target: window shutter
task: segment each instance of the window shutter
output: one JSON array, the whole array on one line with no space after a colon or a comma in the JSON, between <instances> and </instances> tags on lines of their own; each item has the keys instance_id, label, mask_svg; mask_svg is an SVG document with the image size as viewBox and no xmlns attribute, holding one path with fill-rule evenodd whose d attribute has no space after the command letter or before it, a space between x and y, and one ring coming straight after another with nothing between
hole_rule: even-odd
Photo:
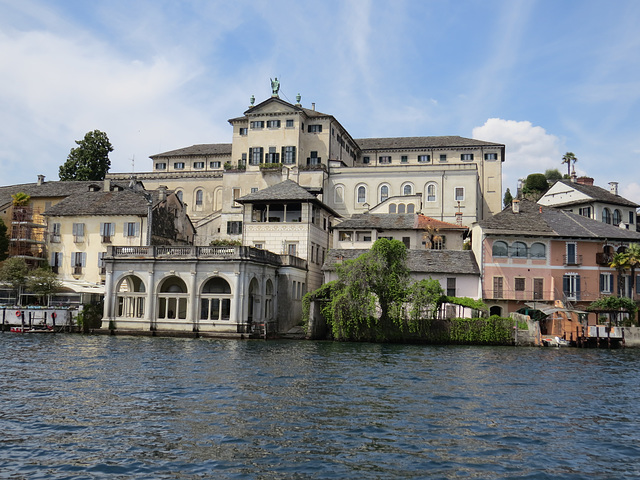
<instances>
[{"instance_id":1,"label":"window shutter","mask_svg":"<svg viewBox=\"0 0 640 480\"><path fill-rule=\"evenodd\" d=\"M78 234L77 229L78 231L78 224L76 223L75 222L72 226L72 234L75 236L79 235Z\"/></svg>"},{"instance_id":2,"label":"window shutter","mask_svg":"<svg viewBox=\"0 0 640 480\"><path fill-rule=\"evenodd\" d=\"M281 147L281 153L282 163L284 163L288 160L287 159L285 151L285 146Z\"/></svg>"},{"instance_id":3,"label":"window shutter","mask_svg":"<svg viewBox=\"0 0 640 480\"><path fill-rule=\"evenodd\" d=\"M71 265L73 268L76 264L76 258L77 252L72 252L71 259Z\"/></svg>"},{"instance_id":4,"label":"window shutter","mask_svg":"<svg viewBox=\"0 0 640 480\"><path fill-rule=\"evenodd\" d=\"M580 276L576 276L576 299L578 302L581 298Z\"/></svg>"},{"instance_id":5,"label":"window shutter","mask_svg":"<svg viewBox=\"0 0 640 480\"><path fill-rule=\"evenodd\" d=\"M140 224L139 222L135 224L135 236L138 237L140 236Z\"/></svg>"},{"instance_id":6,"label":"window shutter","mask_svg":"<svg viewBox=\"0 0 640 480\"><path fill-rule=\"evenodd\" d=\"M601 292L605 291L605 274L600 274L600 290Z\"/></svg>"},{"instance_id":7,"label":"window shutter","mask_svg":"<svg viewBox=\"0 0 640 480\"><path fill-rule=\"evenodd\" d=\"M569 277L565 275L564 277L563 275L563 293L566 295L570 294L569 293L570 281Z\"/></svg>"},{"instance_id":8,"label":"window shutter","mask_svg":"<svg viewBox=\"0 0 640 480\"><path fill-rule=\"evenodd\" d=\"M105 225L106 225L105 223L101 223L100 226L100 235L103 236L105 235Z\"/></svg>"},{"instance_id":9,"label":"window shutter","mask_svg":"<svg viewBox=\"0 0 640 480\"><path fill-rule=\"evenodd\" d=\"M111 236L115 234L115 223L109 223L109 235L111 235Z\"/></svg>"},{"instance_id":10,"label":"window shutter","mask_svg":"<svg viewBox=\"0 0 640 480\"><path fill-rule=\"evenodd\" d=\"M84 267L86 266L86 252L82 252L80 253L81 257L80 259L81 261L81 266Z\"/></svg>"}]
</instances>

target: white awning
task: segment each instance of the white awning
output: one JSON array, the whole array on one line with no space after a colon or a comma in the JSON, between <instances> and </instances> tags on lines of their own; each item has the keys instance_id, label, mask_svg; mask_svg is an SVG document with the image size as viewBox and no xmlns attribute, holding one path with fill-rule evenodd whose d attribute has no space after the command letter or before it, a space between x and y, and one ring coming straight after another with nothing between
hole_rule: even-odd
<instances>
[{"instance_id":1,"label":"white awning","mask_svg":"<svg viewBox=\"0 0 640 480\"><path fill-rule=\"evenodd\" d=\"M100 285L84 281L68 280L62 280L61 283L63 288L71 290L76 293L86 293L104 295L105 293L105 289L104 285Z\"/></svg>"}]
</instances>

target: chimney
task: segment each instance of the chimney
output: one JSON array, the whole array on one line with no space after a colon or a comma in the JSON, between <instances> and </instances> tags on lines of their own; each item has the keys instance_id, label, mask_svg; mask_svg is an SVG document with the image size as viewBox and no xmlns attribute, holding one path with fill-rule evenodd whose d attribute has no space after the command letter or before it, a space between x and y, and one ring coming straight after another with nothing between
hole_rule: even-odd
<instances>
[{"instance_id":1,"label":"chimney","mask_svg":"<svg viewBox=\"0 0 640 480\"><path fill-rule=\"evenodd\" d=\"M520 209L519 202L520 204L520 200L516 199L513 199L512 204L512 210L514 214L519 214Z\"/></svg>"},{"instance_id":2,"label":"chimney","mask_svg":"<svg viewBox=\"0 0 640 480\"><path fill-rule=\"evenodd\" d=\"M618 182L609 182L610 188L610 193L615 194L613 195L618 195Z\"/></svg>"},{"instance_id":3,"label":"chimney","mask_svg":"<svg viewBox=\"0 0 640 480\"><path fill-rule=\"evenodd\" d=\"M312 109L314 112L316 108L315 107L315 102L312 102L311 106L312 104Z\"/></svg>"},{"instance_id":4,"label":"chimney","mask_svg":"<svg viewBox=\"0 0 640 480\"><path fill-rule=\"evenodd\" d=\"M593 186L594 182L594 179L590 177L582 176L583 177L578 177L576 180L577 183L582 185Z\"/></svg>"},{"instance_id":5,"label":"chimney","mask_svg":"<svg viewBox=\"0 0 640 480\"><path fill-rule=\"evenodd\" d=\"M107 192L111 191L111 180L107 178L105 178L104 181L104 185L103 189L106 193Z\"/></svg>"},{"instance_id":6,"label":"chimney","mask_svg":"<svg viewBox=\"0 0 640 480\"><path fill-rule=\"evenodd\" d=\"M159 196L159 201L162 202L166 200L167 186L161 185L157 188Z\"/></svg>"},{"instance_id":7,"label":"chimney","mask_svg":"<svg viewBox=\"0 0 640 480\"><path fill-rule=\"evenodd\" d=\"M37 176L37 185L40 186L45 182L45 175L40 174L38 175Z\"/></svg>"}]
</instances>

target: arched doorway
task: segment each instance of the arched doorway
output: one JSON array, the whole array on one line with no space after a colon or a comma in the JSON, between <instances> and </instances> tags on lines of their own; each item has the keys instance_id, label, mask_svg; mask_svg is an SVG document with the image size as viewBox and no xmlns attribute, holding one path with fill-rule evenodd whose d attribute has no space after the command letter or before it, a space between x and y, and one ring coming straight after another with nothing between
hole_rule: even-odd
<instances>
[{"instance_id":1,"label":"arched doorway","mask_svg":"<svg viewBox=\"0 0 640 480\"><path fill-rule=\"evenodd\" d=\"M489 312L490 316L496 315L498 316L502 316L502 307L498 306L491 306Z\"/></svg>"},{"instance_id":2,"label":"arched doorway","mask_svg":"<svg viewBox=\"0 0 640 480\"><path fill-rule=\"evenodd\" d=\"M158 311L157 316L158 320L170 320L179 319L183 320L187 318L188 290L184 281L180 278L176 276L172 276L167 278L161 283L158 296Z\"/></svg>"},{"instance_id":3,"label":"arched doorway","mask_svg":"<svg viewBox=\"0 0 640 480\"><path fill-rule=\"evenodd\" d=\"M220 277L212 277L203 285L200 298L200 320L221 321L226 321L230 320L232 294L230 285L226 280Z\"/></svg>"},{"instance_id":4,"label":"arched doorway","mask_svg":"<svg viewBox=\"0 0 640 480\"><path fill-rule=\"evenodd\" d=\"M116 290L117 304L117 308L116 317L143 318L145 309L145 294L146 290L143 281L138 277L134 275L128 275L121 280L117 286Z\"/></svg>"}]
</instances>

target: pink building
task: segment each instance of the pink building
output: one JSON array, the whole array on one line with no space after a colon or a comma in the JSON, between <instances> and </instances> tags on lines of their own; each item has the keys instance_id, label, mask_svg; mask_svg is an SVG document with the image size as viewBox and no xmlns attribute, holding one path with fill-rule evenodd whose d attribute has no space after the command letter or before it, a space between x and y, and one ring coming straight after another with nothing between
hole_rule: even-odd
<instances>
[{"instance_id":1,"label":"pink building","mask_svg":"<svg viewBox=\"0 0 640 480\"><path fill-rule=\"evenodd\" d=\"M564 308L575 312L564 312L566 318L576 317L575 310L583 310L593 301L604 296L617 295L618 273L609 265L614 254L632 243L640 242L640 233L615 226L561 210L542 206L532 202L515 200L513 205L491 218L475 224L472 228L472 247L481 270L483 299L490 308L491 313L505 316L521 309ZM629 274L625 272L623 279L624 290L621 295L632 296ZM595 314L589 314L589 324L596 324Z\"/></svg>"}]
</instances>

